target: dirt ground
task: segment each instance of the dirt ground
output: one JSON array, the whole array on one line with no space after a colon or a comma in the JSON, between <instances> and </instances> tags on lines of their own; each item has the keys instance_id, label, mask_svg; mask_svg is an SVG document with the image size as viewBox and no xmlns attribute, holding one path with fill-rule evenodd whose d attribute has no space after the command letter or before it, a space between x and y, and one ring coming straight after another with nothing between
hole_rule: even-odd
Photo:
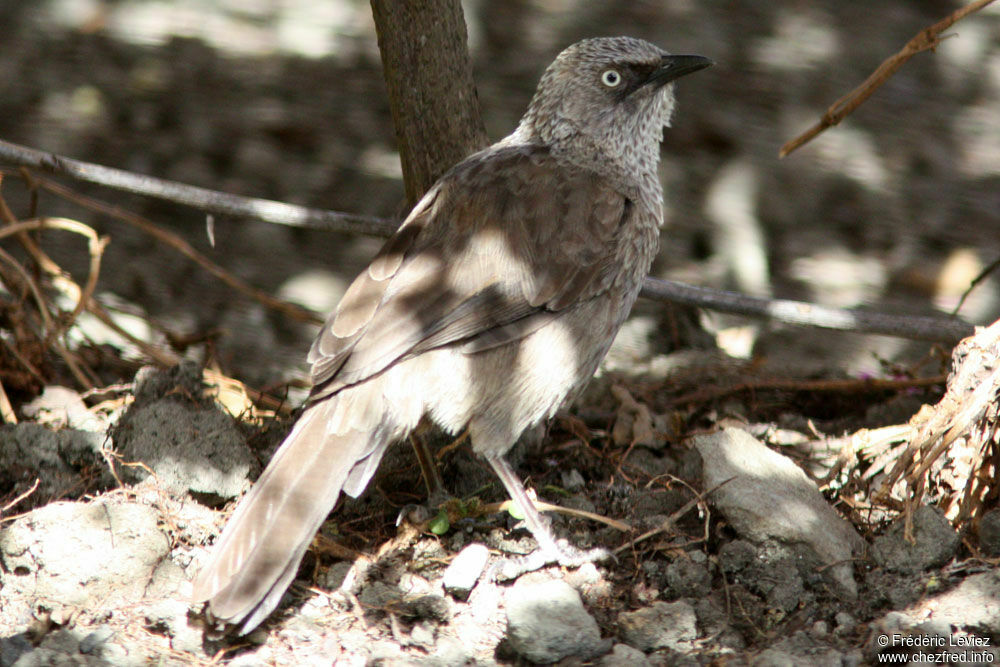
<instances>
[{"instance_id":1,"label":"dirt ground","mask_svg":"<svg viewBox=\"0 0 1000 667\"><path fill-rule=\"evenodd\" d=\"M946 502L969 477L968 451L951 452L905 536L900 502L869 502L901 440L885 433L941 399L951 351L925 342L796 328L702 312L703 333L681 329L676 312L641 302L585 397L512 454L514 465L544 500L628 524L628 531L578 516L553 514L555 529L580 547L605 546L616 558L575 570L546 569L511 582L493 577L502 560L534 544L514 518L489 506L505 498L483 462L442 434L431 435L451 495L446 529L416 511L397 528L400 511L426 501L410 449L396 446L364 497L343 504L325 525L281 611L246 639L217 635L187 598L190 580L224 522L223 510L255 478L290 424L287 411L304 397L304 356L316 327L291 320L242 295L138 228L43 190L36 201L16 173L5 173L0 193L18 218L40 214L73 218L110 237L95 293L125 330L186 360L172 371L152 371L139 349L83 313L65 341L108 391L85 396L60 356L32 349L35 374L2 348L2 382L22 423L0 429L0 666L47 664L529 664L676 664L849 665L885 663L993 664L1000 630L1000 519L990 494L976 523L954 528L957 509ZM956 8L951 2L786 2L468 2L466 8L479 94L491 138L506 135L523 112L540 72L562 47L587 35L628 34L715 59L717 66L679 85L677 116L662 151L667 225L654 275L756 294L913 314L950 313L973 278L1000 253L1000 9L991 7L957 25L935 53L919 54L845 123L783 161L776 150L916 33ZM0 138L81 159L221 190L348 212L400 217L402 185L367 2L53 2L0 4ZM214 220L214 247L199 211L73 183L75 190L113 203L177 233L226 270L271 294L327 312L380 241L233 219ZM89 271L85 244L71 235L47 231L38 242L81 285ZM968 296L959 315L978 325L1000 315L996 280L988 277ZM0 294L4 340L17 340L24 296L6 288ZM845 437L862 429L886 438L882 451ZM254 405L230 377L274 400ZM3 249L25 262L22 246L3 238Z\"/></svg>"}]
</instances>

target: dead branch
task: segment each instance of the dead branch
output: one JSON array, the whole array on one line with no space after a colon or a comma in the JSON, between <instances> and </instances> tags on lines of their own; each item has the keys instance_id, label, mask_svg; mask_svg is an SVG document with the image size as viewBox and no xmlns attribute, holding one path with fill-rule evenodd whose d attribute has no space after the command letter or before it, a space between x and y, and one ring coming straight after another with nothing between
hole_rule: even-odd
<instances>
[{"instance_id":1,"label":"dead branch","mask_svg":"<svg viewBox=\"0 0 1000 667\"><path fill-rule=\"evenodd\" d=\"M76 192L69 188L43 177L33 177L33 183L41 188L91 210L104 214L136 227L173 248L199 265L224 283L267 307L284 313L295 320L320 324L324 320L307 309L276 299L266 292L251 286L209 259L176 234L160 227L148 219L119 207Z\"/></svg>"},{"instance_id":2,"label":"dead branch","mask_svg":"<svg viewBox=\"0 0 1000 667\"><path fill-rule=\"evenodd\" d=\"M238 196L77 160L0 140L0 158L20 165L34 167L50 173L69 176L78 180L193 207L207 213L251 218L288 226L317 228L332 231L388 236L395 230L395 224L380 218L308 208L260 198Z\"/></svg>"},{"instance_id":3,"label":"dead branch","mask_svg":"<svg viewBox=\"0 0 1000 667\"><path fill-rule=\"evenodd\" d=\"M91 245L91 266L88 276L87 287L82 289L70 279L53 263L47 270L61 291L77 301L69 319L69 325L82 310L96 285L100 262L100 258L107 240L100 238L92 228L77 221L63 218L39 218L6 225L0 229L0 239L13 235L24 237L24 232L46 228L59 229L79 234L87 238ZM86 389L94 387L95 376L64 346L56 339L65 328L55 324L45 331L45 345L54 349L63 360L76 379ZM39 300L40 312L46 312L45 300ZM39 298L42 291L32 286L31 291ZM34 282L28 279L29 286ZM28 275L22 272L22 277Z\"/></svg>"},{"instance_id":4,"label":"dead branch","mask_svg":"<svg viewBox=\"0 0 1000 667\"><path fill-rule=\"evenodd\" d=\"M731 395L745 392L780 391L818 393L836 393L854 395L864 392L883 391L899 391L908 389L930 387L944 383L946 379L943 375L923 378L890 379L882 378L868 378L829 380L767 379L740 383L728 386L701 389L672 399L671 403L676 406L705 403L721 399Z\"/></svg>"},{"instance_id":5,"label":"dead branch","mask_svg":"<svg viewBox=\"0 0 1000 667\"><path fill-rule=\"evenodd\" d=\"M720 312L765 319L796 325L948 343L954 343L973 333L973 326L957 318L899 315L867 310L837 308L797 301L757 297L647 277L643 284L641 296L655 300L690 305Z\"/></svg>"},{"instance_id":6,"label":"dead branch","mask_svg":"<svg viewBox=\"0 0 1000 667\"><path fill-rule=\"evenodd\" d=\"M913 37L904 47L881 63L877 69L859 86L832 104L818 122L800 135L783 145L779 151L779 157L783 158L815 137L828 128L838 124L865 101L906 62L913 56L923 51L935 49L943 38L940 34L952 25L966 16L990 4L994 0L977 0L955 11L944 19L926 28Z\"/></svg>"},{"instance_id":7,"label":"dead branch","mask_svg":"<svg viewBox=\"0 0 1000 667\"><path fill-rule=\"evenodd\" d=\"M972 333L972 325L956 318L907 316L875 312L832 308L803 302L767 299L646 277L640 296L654 301L684 304L716 311L806 326L948 343L953 343ZM84 206L138 227L164 241L235 289L256 299L268 307L280 310L301 321L322 322L321 318L305 310L278 300L244 283L199 253L185 241L148 220L118 207L78 193L49 179L22 173L24 177L46 190ZM0 157L38 167L38 159L27 161L28 156L48 155L59 164L76 164L80 169L61 172L72 177L196 207L199 196L172 199L163 196L163 192L177 193L193 186L157 179L150 179L170 186L166 189L142 191L121 187L118 180L100 181L84 178L83 174L128 173L94 164L73 160L0 141ZM288 204L280 204L295 212L295 226L334 229L311 221L317 219L312 213L328 213L339 218L337 230L383 237L388 236L398 225L397 221L313 210ZM263 208L253 206L254 199L194 188L195 191L243 201L241 216L282 224L293 224L271 219ZM138 180L150 178L128 174Z\"/></svg>"},{"instance_id":8,"label":"dead branch","mask_svg":"<svg viewBox=\"0 0 1000 667\"><path fill-rule=\"evenodd\" d=\"M12 405L2 383L2 378L0 378L0 423L17 424L18 421Z\"/></svg>"}]
</instances>

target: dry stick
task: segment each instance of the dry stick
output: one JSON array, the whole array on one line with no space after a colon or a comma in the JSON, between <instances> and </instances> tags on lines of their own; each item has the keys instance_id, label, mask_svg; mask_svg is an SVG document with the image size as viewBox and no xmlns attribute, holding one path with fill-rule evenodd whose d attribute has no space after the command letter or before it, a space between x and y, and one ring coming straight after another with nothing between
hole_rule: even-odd
<instances>
[{"instance_id":1,"label":"dry stick","mask_svg":"<svg viewBox=\"0 0 1000 667\"><path fill-rule=\"evenodd\" d=\"M924 459L915 471L908 476L913 479L923 476L934 462L938 459L957 438L967 433L975 420L979 420L988 407L996 398L1000 368L995 368L987 377L981 380L973 392L971 397L965 400L963 408L959 414L949 416L947 430L935 434L935 438L940 437L941 441ZM933 441L928 439L921 447Z\"/></svg>"},{"instance_id":2,"label":"dry stick","mask_svg":"<svg viewBox=\"0 0 1000 667\"><path fill-rule=\"evenodd\" d=\"M31 487L8 503L0 509L0 515L7 512L19 503L35 492L39 486L41 479L36 477L36 479Z\"/></svg>"},{"instance_id":3,"label":"dry stick","mask_svg":"<svg viewBox=\"0 0 1000 667\"><path fill-rule=\"evenodd\" d=\"M737 393L749 391L788 391L818 393L822 392L854 394L858 392L881 391L897 391L914 388L927 387L943 384L948 380L946 375L921 378L900 379L868 378L833 380L767 379L740 383L729 386L698 390L673 398L671 403L677 406L702 403L720 399Z\"/></svg>"},{"instance_id":4,"label":"dry stick","mask_svg":"<svg viewBox=\"0 0 1000 667\"><path fill-rule=\"evenodd\" d=\"M964 17L990 4L994 0L977 0L953 12L944 19L917 33L900 51L883 61L875 71L859 86L832 104L817 123L797 137L784 144L778 152L781 159L811 140L826 129L838 124L866 100L907 61L917 53L936 48L943 38L939 34Z\"/></svg>"},{"instance_id":5,"label":"dry stick","mask_svg":"<svg viewBox=\"0 0 1000 667\"><path fill-rule=\"evenodd\" d=\"M34 180L39 187L85 207L112 217L137 227L166 244L197 263L210 273L234 289L258 301L268 307L282 312L296 320L320 324L324 320L308 310L275 298L265 292L246 283L210 260L177 235L161 228L148 219L97 199L83 195L43 177L35 177Z\"/></svg>"},{"instance_id":6,"label":"dry stick","mask_svg":"<svg viewBox=\"0 0 1000 667\"><path fill-rule=\"evenodd\" d=\"M607 525L621 532L628 532L632 530L629 524L584 510L565 507L533 499L533 504L539 512L555 512L579 518L587 519ZM511 508L516 507L515 501L507 500L496 503L487 504L482 508L484 513L494 513L509 512Z\"/></svg>"},{"instance_id":7,"label":"dry stick","mask_svg":"<svg viewBox=\"0 0 1000 667\"><path fill-rule=\"evenodd\" d=\"M787 300L771 300L646 277L640 296L654 301L685 304L721 312L785 322L797 325L886 335L911 339L953 343L972 333L973 326L959 319L908 316L835 308ZM102 185L194 206L199 197L213 195L232 203L242 216L270 222L316 228L335 228L322 222L320 213L337 216L339 230L385 237L390 235L398 223L390 220L320 211L287 204L280 205L291 214L280 220L269 217L267 207L255 207L254 202L265 201L221 193L149 177L116 178L128 173L59 156L0 141L0 158L55 170L54 165L75 165L75 169L58 172ZM249 294L269 307L287 312L297 319L321 322L316 316L300 314L306 312L274 299L246 285L201 255L178 237L159 229L152 223L122 209L79 194L48 179L35 176L41 186L51 192L140 227L168 243L234 288ZM172 198L166 195L182 194L190 187L198 196ZM164 186L142 190L137 187L145 182ZM115 179L101 180L103 174L115 174ZM122 181L136 187L123 187ZM48 160L37 159L41 156L50 156Z\"/></svg>"},{"instance_id":8,"label":"dry stick","mask_svg":"<svg viewBox=\"0 0 1000 667\"><path fill-rule=\"evenodd\" d=\"M891 336L919 340L954 343L974 333L974 326L958 318L899 315L865 310L836 308L798 301L757 297L651 278L646 278L640 295L650 298L701 307L720 312L773 320L796 325Z\"/></svg>"},{"instance_id":9,"label":"dry stick","mask_svg":"<svg viewBox=\"0 0 1000 667\"><path fill-rule=\"evenodd\" d=\"M27 220L23 224L36 223L43 227L49 227L72 231L86 237L88 241L88 249L90 256L90 264L87 280L82 290L73 282L65 278L60 271L52 277L59 282L61 287L65 293L70 293L76 300L76 305L65 320L46 333L46 342L53 339L71 327L92 297L97 285L103 253L110 239L106 237L99 237L91 227L77 221L65 218L46 217ZM0 234L1 239L6 234Z\"/></svg>"},{"instance_id":10,"label":"dry stick","mask_svg":"<svg viewBox=\"0 0 1000 667\"><path fill-rule=\"evenodd\" d=\"M7 350L27 371L38 382L44 386L46 383L46 379L42 374L16 347L7 337L0 337L0 341Z\"/></svg>"},{"instance_id":11,"label":"dry stick","mask_svg":"<svg viewBox=\"0 0 1000 667\"><path fill-rule=\"evenodd\" d=\"M644 533L615 549L612 553L616 555L627 549L632 548L637 544L654 536L665 532L673 527L679 519L689 512L694 506L701 505L707 507L707 502L706 498L722 487L736 478L732 477L707 490L704 494L698 494L695 490L695 496L684 505L669 516L661 525Z\"/></svg>"},{"instance_id":12,"label":"dry stick","mask_svg":"<svg viewBox=\"0 0 1000 667\"><path fill-rule=\"evenodd\" d=\"M909 498L904 500L904 534L908 540L912 538L912 513L923 497L930 466L939 459L957 438L967 433L974 422L978 421L995 402L1000 382L1000 368L991 367L992 351L1000 338L1000 321L980 331L968 346L974 346L960 362L956 360L946 395L919 425L914 423L916 416L909 421L913 433L908 444L882 482L874 497L887 500L898 480L904 479L911 490ZM985 363L991 372L985 378L978 372ZM913 466L918 455L922 458L918 465ZM991 358L984 361L984 355Z\"/></svg>"},{"instance_id":13,"label":"dry stick","mask_svg":"<svg viewBox=\"0 0 1000 667\"><path fill-rule=\"evenodd\" d=\"M0 258L8 260L22 276L36 300L44 331L42 338L55 349L84 388L91 388L96 377L91 370L89 379L84 371L90 371L86 366L78 363L74 354L56 341L60 326L51 319L49 305L37 286L20 265L5 252L0 251ZM71 280L65 276L61 268L23 230L16 233L20 242L44 272L52 277L54 285L76 300L77 304L67 323L62 328L63 332L70 327L89 298L84 296L88 289L82 290ZM97 273L106 240L100 240L90 227L71 221L75 225L80 225L81 229L69 229L87 236L91 253L91 268L88 282L91 294L96 287ZM0 218L6 222L8 228L19 223L4 198L0 195ZM9 349L25 367L44 383L40 373L10 344Z\"/></svg>"},{"instance_id":14,"label":"dry stick","mask_svg":"<svg viewBox=\"0 0 1000 667\"><path fill-rule=\"evenodd\" d=\"M35 242L28 234L23 232L17 235L21 243L43 271L48 274L54 276L61 275L62 270ZM17 223L19 221L7 204L4 198L0 195L0 216L8 225ZM22 169L20 176L26 180L30 186L30 180ZM2 182L3 172L0 172L0 182Z\"/></svg>"},{"instance_id":15,"label":"dry stick","mask_svg":"<svg viewBox=\"0 0 1000 667\"><path fill-rule=\"evenodd\" d=\"M993 439L988 435L978 439L983 444L973 451L969 467L970 473L965 485L959 505L959 510L956 519L963 523L973 518L982 508L982 493L988 490L990 485L988 480L983 480L980 475L986 473L984 466L984 455ZM992 476L986 474L987 479Z\"/></svg>"},{"instance_id":16,"label":"dry stick","mask_svg":"<svg viewBox=\"0 0 1000 667\"><path fill-rule=\"evenodd\" d=\"M11 403L2 383L2 378L0 378L0 423L17 424L18 422L17 418Z\"/></svg>"},{"instance_id":17,"label":"dry stick","mask_svg":"<svg viewBox=\"0 0 1000 667\"><path fill-rule=\"evenodd\" d=\"M91 298L86 305L88 311L117 334L137 347L148 357L164 367L172 367L181 361L180 357L167 350L163 350L151 344L136 337L121 327L117 323L96 299Z\"/></svg>"},{"instance_id":18,"label":"dry stick","mask_svg":"<svg viewBox=\"0 0 1000 667\"><path fill-rule=\"evenodd\" d=\"M950 314L956 317L966 300L975 288L993 272L1000 267L1000 256L986 267L970 282L968 287L963 293L957 304Z\"/></svg>"},{"instance_id":19,"label":"dry stick","mask_svg":"<svg viewBox=\"0 0 1000 667\"><path fill-rule=\"evenodd\" d=\"M20 263L12 256L0 247L0 259L8 264L16 271L27 286L33 297L37 305L40 316L41 315L43 331L39 338L47 338L48 332L55 329L55 325L48 310L48 304L36 283L31 277Z\"/></svg>"},{"instance_id":20,"label":"dry stick","mask_svg":"<svg viewBox=\"0 0 1000 667\"><path fill-rule=\"evenodd\" d=\"M205 212L251 218L288 226L320 228L325 230L388 236L395 230L396 225L376 217L342 213L302 207L272 200L234 195L81 161L0 140L0 159L7 159L20 165L34 167L50 173L71 176L75 179L193 207Z\"/></svg>"},{"instance_id":21,"label":"dry stick","mask_svg":"<svg viewBox=\"0 0 1000 667\"><path fill-rule=\"evenodd\" d=\"M77 221L61 218L41 218L28 221L19 222L0 228L0 239L13 235L37 229L50 228L74 232L90 238L98 238L93 229ZM47 332L48 344L55 348L79 383L86 389L92 388L95 384L69 350L54 340L55 332ZM99 255L103 250L102 243L96 243L95 247L98 251L97 259L92 253L91 260L91 278L88 282L96 286L95 266L99 267ZM77 305L78 309L85 296L86 292L64 277L61 271L56 267L54 277L65 283L69 283L81 297Z\"/></svg>"},{"instance_id":22,"label":"dry stick","mask_svg":"<svg viewBox=\"0 0 1000 667\"><path fill-rule=\"evenodd\" d=\"M81 303L93 315L120 336L135 345L149 358L164 366L172 366L179 362L179 357L156 347L136 337L119 326L93 296L94 287L82 289L71 290L82 295L86 295L86 299L79 299L75 313L79 310ZM46 332L52 331L56 328L50 316L48 305L34 281L28 275L22 266L7 253L0 248L0 260L6 261L18 271L36 300L43 322L43 326ZM39 262L48 273L63 281L68 282L75 288L74 284L64 278L59 267L46 256L32 242L28 250L43 260ZM29 372L44 384L45 381L40 372L11 345L7 345L8 349ZM70 318L70 323L75 320L76 314ZM47 333L43 338L52 338ZM0 206L4 203L0 197ZM91 281L96 285L96 280Z\"/></svg>"}]
</instances>

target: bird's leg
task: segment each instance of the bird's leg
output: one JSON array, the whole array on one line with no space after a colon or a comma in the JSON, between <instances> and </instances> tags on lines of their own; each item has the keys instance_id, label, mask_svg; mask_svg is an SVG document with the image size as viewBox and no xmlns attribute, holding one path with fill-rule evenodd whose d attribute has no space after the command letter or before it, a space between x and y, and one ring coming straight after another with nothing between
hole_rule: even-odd
<instances>
[{"instance_id":1,"label":"bird's leg","mask_svg":"<svg viewBox=\"0 0 1000 667\"><path fill-rule=\"evenodd\" d=\"M439 507L449 499L449 495L444 485L438 464L430 449L424 436L430 429L423 425L413 431L407 438L414 452L428 495L426 504L408 504L402 507L396 519L396 527L400 526L404 520L418 524L428 521L437 513Z\"/></svg>"},{"instance_id":2,"label":"bird's leg","mask_svg":"<svg viewBox=\"0 0 1000 667\"><path fill-rule=\"evenodd\" d=\"M428 504L432 507L436 507L447 499L448 497L437 463L425 440L420 433L410 434L409 439L417 460L428 494Z\"/></svg>"},{"instance_id":3,"label":"bird's leg","mask_svg":"<svg viewBox=\"0 0 1000 667\"><path fill-rule=\"evenodd\" d=\"M563 566L573 567L603 559L609 555L607 551L599 548L586 551L578 549L564 540L557 540L553 534L547 520L543 518L528 495L520 479L504 458L497 456L487 456L486 458L503 484L512 500L517 503L524 515L526 524L539 546L536 551L522 558L509 560L503 564L498 574L499 579L512 579L526 572L533 571L552 563L558 563Z\"/></svg>"}]
</instances>

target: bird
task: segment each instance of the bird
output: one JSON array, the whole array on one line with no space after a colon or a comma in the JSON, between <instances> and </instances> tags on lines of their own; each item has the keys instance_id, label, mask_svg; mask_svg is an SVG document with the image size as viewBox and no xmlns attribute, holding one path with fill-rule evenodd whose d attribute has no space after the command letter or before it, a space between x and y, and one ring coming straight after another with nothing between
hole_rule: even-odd
<instances>
[{"instance_id":1,"label":"bird","mask_svg":"<svg viewBox=\"0 0 1000 667\"><path fill-rule=\"evenodd\" d=\"M238 504L193 584L193 600L208 601L208 616L246 635L278 606L314 536L343 493L356 497L363 492L389 445L408 436L425 416L452 434L468 431L472 450L487 461L523 514L525 523L537 543L537 562L571 566L606 555L602 549L583 551L555 537L505 456L525 431L548 419L577 396L596 371L633 304L658 249L664 197L658 174L661 140L674 112L674 80L714 64L703 56L670 54L650 42L630 37L600 37L581 40L564 49L544 72L523 118L509 136L459 162L430 188L347 291L317 335L308 354L313 387L298 420L258 480Z\"/></svg>"}]
</instances>

